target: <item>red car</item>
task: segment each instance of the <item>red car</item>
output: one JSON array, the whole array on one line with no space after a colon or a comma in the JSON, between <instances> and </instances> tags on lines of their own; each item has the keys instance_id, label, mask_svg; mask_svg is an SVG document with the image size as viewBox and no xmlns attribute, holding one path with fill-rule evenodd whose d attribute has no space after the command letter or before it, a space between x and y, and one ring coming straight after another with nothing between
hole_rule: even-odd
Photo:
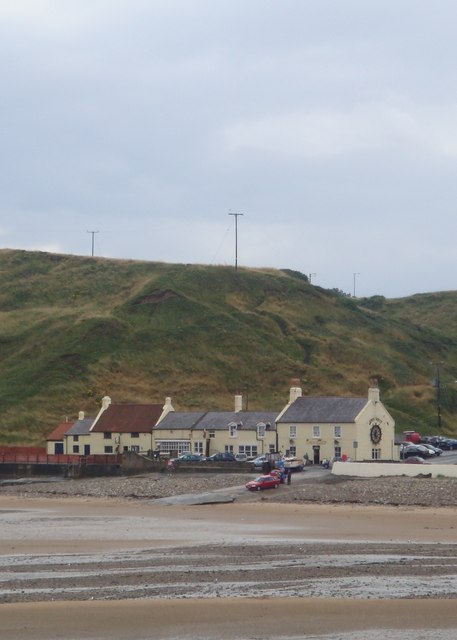
<instances>
[{"instance_id":1,"label":"red car","mask_svg":"<svg viewBox=\"0 0 457 640\"><path fill-rule=\"evenodd\" d=\"M279 478L269 475L264 475L258 477L254 480L247 482L245 486L248 490L255 491L259 491L262 489L276 488L279 486L280 482Z\"/></svg>"}]
</instances>

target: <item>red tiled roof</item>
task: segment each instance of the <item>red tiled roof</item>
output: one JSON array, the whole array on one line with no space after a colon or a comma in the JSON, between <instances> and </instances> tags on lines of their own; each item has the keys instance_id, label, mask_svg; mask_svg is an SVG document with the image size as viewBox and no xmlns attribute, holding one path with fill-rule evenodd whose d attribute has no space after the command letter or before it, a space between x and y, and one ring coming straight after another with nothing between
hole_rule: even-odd
<instances>
[{"instance_id":1,"label":"red tiled roof","mask_svg":"<svg viewBox=\"0 0 457 640\"><path fill-rule=\"evenodd\" d=\"M50 440L52 441L59 440L63 440L64 436L69 429L73 426L74 422L62 422L47 436L46 440Z\"/></svg>"},{"instance_id":2,"label":"red tiled roof","mask_svg":"<svg viewBox=\"0 0 457 640\"><path fill-rule=\"evenodd\" d=\"M157 422L163 411L163 404L149 404L145 405L133 404L111 404L101 415L91 430L93 432L103 432L126 433L138 432L139 433L149 433Z\"/></svg>"}]
</instances>

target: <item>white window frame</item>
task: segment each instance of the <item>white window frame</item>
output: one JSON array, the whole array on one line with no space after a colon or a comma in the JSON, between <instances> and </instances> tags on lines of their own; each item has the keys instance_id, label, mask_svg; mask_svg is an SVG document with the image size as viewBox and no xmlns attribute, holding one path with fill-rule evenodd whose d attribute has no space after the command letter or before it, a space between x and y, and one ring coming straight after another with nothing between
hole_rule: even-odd
<instances>
[{"instance_id":1,"label":"white window frame","mask_svg":"<svg viewBox=\"0 0 457 640\"><path fill-rule=\"evenodd\" d=\"M191 453L191 446L190 441L186 441L182 440L181 441L173 440L161 440L156 443L157 447L162 454L169 454L172 452L177 451L179 456L183 453Z\"/></svg>"},{"instance_id":2,"label":"white window frame","mask_svg":"<svg viewBox=\"0 0 457 640\"><path fill-rule=\"evenodd\" d=\"M225 452L232 453L234 452L234 448L233 445L225 445Z\"/></svg>"},{"instance_id":3,"label":"white window frame","mask_svg":"<svg viewBox=\"0 0 457 640\"><path fill-rule=\"evenodd\" d=\"M239 445L238 448L238 453L243 453L247 455L249 457L257 457L258 454L258 450L257 445L252 444L254 445Z\"/></svg>"},{"instance_id":4,"label":"white window frame","mask_svg":"<svg viewBox=\"0 0 457 640\"><path fill-rule=\"evenodd\" d=\"M235 423L231 423L228 425L229 429L229 437L232 438L237 438L237 424Z\"/></svg>"},{"instance_id":5,"label":"white window frame","mask_svg":"<svg viewBox=\"0 0 457 640\"><path fill-rule=\"evenodd\" d=\"M380 460L381 458L381 448L375 447L377 448L372 448L372 460Z\"/></svg>"},{"instance_id":6,"label":"white window frame","mask_svg":"<svg viewBox=\"0 0 457 640\"><path fill-rule=\"evenodd\" d=\"M203 442L197 441L198 442L194 442L194 453L199 454L203 454L204 448Z\"/></svg>"},{"instance_id":7,"label":"white window frame","mask_svg":"<svg viewBox=\"0 0 457 640\"><path fill-rule=\"evenodd\" d=\"M296 438L297 436L297 429L296 425L289 425L289 438Z\"/></svg>"},{"instance_id":8,"label":"white window frame","mask_svg":"<svg viewBox=\"0 0 457 640\"><path fill-rule=\"evenodd\" d=\"M334 449L334 457L337 458L341 458L342 453L342 449L341 446L335 446Z\"/></svg>"},{"instance_id":9,"label":"white window frame","mask_svg":"<svg viewBox=\"0 0 457 640\"><path fill-rule=\"evenodd\" d=\"M315 438L320 438L321 436L321 434L320 425L313 425L312 430L312 437Z\"/></svg>"},{"instance_id":10,"label":"white window frame","mask_svg":"<svg viewBox=\"0 0 457 640\"><path fill-rule=\"evenodd\" d=\"M334 428L334 438L336 439L340 439L342 436L342 427L339 425L335 425Z\"/></svg>"},{"instance_id":11,"label":"white window frame","mask_svg":"<svg viewBox=\"0 0 457 640\"><path fill-rule=\"evenodd\" d=\"M264 439L266 435L266 424L262 422L257 424L257 438L260 439Z\"/></svg>"}]
</instances>

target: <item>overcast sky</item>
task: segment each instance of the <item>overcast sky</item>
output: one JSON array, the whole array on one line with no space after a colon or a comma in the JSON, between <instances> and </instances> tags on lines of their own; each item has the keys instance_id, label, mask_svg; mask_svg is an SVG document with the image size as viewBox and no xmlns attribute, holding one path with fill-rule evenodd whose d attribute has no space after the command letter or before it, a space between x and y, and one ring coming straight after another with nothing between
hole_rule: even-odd
<instances>
[{"instance_id":1,"label":"overcast sky","mask_svg":"<svg viewBox=\"0 0 457 640\"><path fill-rule=\"evenodd\" d=\"M93 230L96 256L185 263L234 264L236 219L229 212L244 213L238 220L238 263L242 266L289 268L313 275L314 284L344 291L358 296L383 295L394 298L420 292L457 289L457 37L457 2L453 0L83 0L0 0L1 147L0 166L0 246L90 255Z\"/></svg>"}]
</instances>

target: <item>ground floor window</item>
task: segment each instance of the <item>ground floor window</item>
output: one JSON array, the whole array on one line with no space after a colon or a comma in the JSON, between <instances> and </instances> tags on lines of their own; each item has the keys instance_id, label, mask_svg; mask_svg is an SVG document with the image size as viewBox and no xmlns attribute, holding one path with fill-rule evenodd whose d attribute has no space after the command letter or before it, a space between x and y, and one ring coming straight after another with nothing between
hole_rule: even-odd
<instances>
[{"instance_id":1,"label":"ground floor window","mask_svg":"<svg viewBox=\"0 0 457 640\"><path fill-rule=\"evenodd\" d=\"M341 458L341 447L339 446L335 446L334 451L334 457L337 458Z\"/></svg>"},{"instance_id":2,"label":"ground floor window","mask_svg":"<svg viewBox=\"0 0 457 640\"><path fill-rule=\"evenodd\" d=\"M257 457L258 453L257 445L239 445L238 449L238 453L246 454L249 457Z\"/></svg>"},{"instance_id":3,"label":"ground floor window","mask_svg":"<svg viewBox=\"0 0 457 640\"><path fill-rule=\"evenodd\" d=\"M269 452L272 453L276 452L276 449L274 444L269 444Z\"/></svg>"},{"instance_id":4,"label":"ground floor window","mask_svg":"<svg viewBox=\"0 0 457 640\"><path fill-rule=\"evenodd\" d=\"M111 446L105 446L104 448L104 452L105 454L109 454L113 453L113 447Z\"/></svg>"},{"instance_id":5,"label":"ground floor window","mask_svg":"<svg viewBox=\"0 0 457 640\"><path fill-rule=\"evenodd\" d=\"M225 445L225 452L228 452L233 453L234 448L233 445Z\"/></svg>"},{"instance_id":6,"label":"ground floor window","mask_svg":"<svg viewBox=\"0 0 457 640\"><path fill-rule=\"evenodd\" d=\"M79 445L73 445L73 453L75 454L79 454Z\"/></svg>"},{"instance_id":7,"label":"ground floor window","mask_svg":"<svg viewBox=\"0 0 457 640\"><path fill-rule=\"evenodd\" d=\"M204 446L203 442L194 442L194 453L199 454L203 454L204 450Z\"/></svg>"},{"instance_id":8,"label":"ground floor window","mask_svg":"<svg viewBox=\"0 0 457 640\"><path fill-rule=\"evenodd\" d=\"M372 460L377 460L381 459L381 449L377 448L373 448L372 451Z\"/></svg>"},{"instance_id":9,"label":"ground floor window","mask_svg":"<svg viewBox=\"0 0 457 640\"><path fill-rule=\"evenodd\" d=\"M296 455L296 447L294 444L293 446L289 446L291 447L286 451L286 456L295 457Z\"/></svg>"},{"instance_id":10,"label":"ground floor window","mask_svg":"<svg viewBox=\"0 0 457 640\"><path fill-rule=\"evenodd\" d=\"M179 455L183 453L191 453L191 446L189 441L157 441L157 447L161 453L169 454L176 451Z\"/></svg>"},{"instance_id":11,"label":"ground floor window","mask_svg":"<svg viewBox=\"0 0 457 640\"><path fill-rule=\"evenodd\" d=\"M140 447L137 445L132 445L131 447L131 451L133 452L137 452L137 454L140 450Z\"/></svg>"}]
</instances>

